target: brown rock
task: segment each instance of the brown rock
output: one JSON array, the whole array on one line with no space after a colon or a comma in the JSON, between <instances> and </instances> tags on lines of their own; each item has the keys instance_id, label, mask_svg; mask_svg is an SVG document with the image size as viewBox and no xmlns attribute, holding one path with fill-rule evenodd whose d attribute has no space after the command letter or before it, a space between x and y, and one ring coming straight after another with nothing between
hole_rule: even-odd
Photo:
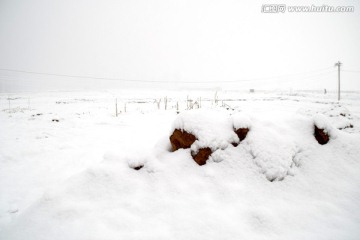
<instances>
[{"instance_id":1,"label":"brown rock","mask_svg":"<svg viewBox=\"0 0 360 240\"><path fill-rule=\"evenodd\" d=\"M235 132L239 138L240 140L241 141L245 139L249 130L248 128L240 128L236 130L235 131Z\"/></svg>"},{"instance_id":2,"label":"brown rock","mask_svg":"<svg viewBox=\"0 0 360 240\"><path fill-rule=\"evenodd\" d=\"M206 147L207 148L203 148L199 149L199 151L194 155L193 153L192 156L193 158L196 163L201 166L202 165L206 164L206 162L211 154L212 154L212 152L210 148Z\"/></svg>"},{"instance_id":3,"label":"brown rock","mask_svg":"<svg viewBox=\"0 0 360 240\"><path fill-rule=\"evenodd\" d=\"M323 129L321 129L316 126L315 125L314 135L319 144L323 145L327 143L329 140L329 135L323 131L325 130Z\"/></svg>"},{"instance_id":4,"label":"brown rock","mask_svg":"<svg viewBox=\"0 0 360 240\"><path fill-rule=\"evenodd\" d=\"M181 130L175 129L173 133L170 137L170 141L172 146L172 150L175 151L181 148L187 149L185 148L190 148L192 144L196 141L196 137L192 134L185 131L186 130Z\"/></svg>"}]
</instances>

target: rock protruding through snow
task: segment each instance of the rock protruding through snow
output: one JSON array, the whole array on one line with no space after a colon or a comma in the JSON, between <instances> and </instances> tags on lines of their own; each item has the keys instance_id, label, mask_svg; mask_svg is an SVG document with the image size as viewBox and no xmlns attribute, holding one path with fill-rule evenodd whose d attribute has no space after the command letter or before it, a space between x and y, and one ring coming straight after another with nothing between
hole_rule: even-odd
<instances>
[{"instance_id":1,"label":"rock protruding through snow","mask_svg":"<svg viewBox=\"0 0 360 240\"><path fill-rule=\"evenodd\" d=\"M247 134L249 131L249 129L247 128L238 128L240 129L235 129L235 132L239 138L240 141L244 140L246 138Z\"/></svg>"},{"instance_id":2,"label":"rock protruding through snow","mask_svg":"<svg viewBox=\"0 0 360 240\"><path fill-rule=\"evenodd\" d=\"M325 116L318 114L310 118L299 115L283 116L252 116L251 120L246 114L238 113L231 115L227 112L216 110L195 110L182 113L178 116L174 122L172 132L170 139L173 151L183 148L185 149L190 148L189 152L196 163L200 166L206 164L207 160L219 163L227 158L231 148L238 146L240 142L244 142L240 148L246 148L246 150L252 157L254 163L266 177L269 181L282 180L288 175L293 175L294 171L293 168L299 165L298 156L301 152L314 146L314 136L320 144L326 144L331 138L335 138L337 133Z\"/></svg>"},{"instance_id":3,"label":"rock protruding through snow","mask_svg":"<svg viewBox=\"0 0 360 240\"><path fill-rule=\"evenodd\" d=\"M329 139L329 135L323 130L325 129L322 129L318 128L315 124L314 129L314 134L315 138L318 142L319 144L323 145L327 143L328 143Z\"/></svg>"},{"instance_id":4,"label":"rock protruding through snow","mask_svg":"<svg viewBox=\"0 0 360 240\"><path fill-rule=\"evenodd\" d=\"M206 162L211 154L212 154L212 150L208 147L204 148L199 149L197 153L192 152L192 156L194 160L197 164L201 166L202 165L206 164Z\"/></svg>"},{"instance_id":5,"label":"rock protruding through snow","mask_svg":"<svg viewBox=\"0 0 360 240\"><path fill-rule=\"evenodd\" d=\"M323 145L327 143L330 139L330 135L332 137L335 137L335 131L334 129L327 118L323 115L321 114L317 114L313 117L314 123L314 135L319 144Z\"/></svg>"},{"instance_id":6,"label":"rock protruding through snow","mask_svg":"<svg viewBox=\"0 0 360 240\"><path fill-rule=\"evenodd\" d=\"M181 148L191 148L191 154L195 162L200 165L204 165L214 151L220 149L224 150L230 146L236 146L243 140L244 140L249 130L250 120L244 115L234 115L232 118L228 112L212 110L201 110L195 110L182 113L178 116L174 122L171 136L170 137L170 141L172 146L172 150L175 151Z\"/></svg>"},{"instance_id":7,"label":"rock protruding through snow","mask_svg":"<svg viewBox=\"0 0 360 240\"><path fill-rule=\"evenodd\" d=\"M182 148L186 149L191 147L191 145L195 142L196 138L193 134L189 133L185 130L183 130L175 129L171 136L170 137L170 141L172 146L172 150L175 151L181 148Z\"/></svg>"},{"instance_id":8,"label":"rock protruding through snow","mask_svg":"<svg viewBox=\"0 0 360 240\"><path fill-rule=\"evenodd\" d=\"M243 141L246 137L249 131L251 126L251 122L249 117L246 115L242 113L237 113L232 116L232 119L234 130L237 135L239 139L239 141ZM234 146L236 146L239 144L237 143L233 143Z\"/></svg>"}]
</instances>

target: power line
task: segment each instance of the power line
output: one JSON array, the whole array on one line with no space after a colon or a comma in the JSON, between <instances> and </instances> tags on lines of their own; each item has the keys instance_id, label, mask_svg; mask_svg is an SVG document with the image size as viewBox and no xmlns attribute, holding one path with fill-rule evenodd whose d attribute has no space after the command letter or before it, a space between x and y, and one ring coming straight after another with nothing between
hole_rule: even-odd
<instances>
[{"instance_id":1,"label":"power line","mask_svg":"<svg viewBox=\"0 0 360 240\"><path fill-rule=\"evenodd\" d=\"M327 78L335 73L335 70L331 70L331 71L324 72L322 73L314 74L302 77L303 76L299 76L284 78L277 78L273 79L276 80L276 83L287 83L292 82L299 81L303 82L316 79L322 79L325 77ZM263 82L270 79L270 78L268 79L258 79L258 81L263 81Z\"/></svg>"},{"instance_id":2,"label":"power line","mask_svg":"<svg viewBox=\"0 0 360 240\"><path fill-rule=\"evenodd\" d=\"M277 78L272 80L276 80L276 83L289 83L298 81L305 82L310 81L316 79L316 80L328 78L336 72L336 70L330 70L332 71L328 71L320 73L313 74L306 76L302 77L298 76L285 78ZM24 80L24 78L17 78L17 77L13 75L9 75L5 76L0 74L0 80L7 81L21 81L21 85L27 85L31 86L31 82L29 81L24 81L21 80ZM266 79L256 79L257 83L261 82L265 84L274 84L274 81L268 81L270 78ZM43 80L35 78L36 79L30 80L33 81L43 81ZM236 81L238 82L230 82L232 83L236 84L237 83L241 83L241 81ZM197 83L209 83L207 82L195 82ZM215 83L221 83L223 82L219 81ZM229 83L229 82L225 82L225 83Z\"/></svg>"},{"instance_id":3,"label":"power line","mask_svg":"<svg viewBox=\"0 0 360 240\"><path fill-rule=\"evenodd\" d=\"M324 68L316 70L300 73L291 74L283 75L274 76L270 77L258 78L246 79L230 81L221 81L224 82L241 82L254 81L258 81L265 80L274 79L278 80L280 78L291 77L304 75L321 71L323 71L328 70L333 68L331 67L326 67L328 68ZM326 71L325 73L318 73L314 75L306 76L308 77L315 76L319 75L326 74ZM327 72L328 74L329 72L329 71Z\"/></svg>"},{"instance_id":4,"label":"power line","mask_svg":"<svg viewBox=\"0 0 360 240\"><path fill-rule=\"evenodd\" d=\"M282 78L287 77L291 77L305 75L317 72L319 72L331 69L331 66L326 68L318 69L316 70L299 73L283 75L274 76L270 77L256 78L242 79L222 81L185 81L174 81L152 80L146 80L132 79L118 78L98 77L79 75L60 74L56 73L51 73L31 71L12 69L0 68L1 71L5 71L12 72L22 73L38 75L53 76L59 77L78 78L83 79L104 80L117 81L130 82L153 83L220 83L218 82L225 83L232 83L241 82L258 81L265 80ZM324 73L317 73L317 75L322 74L326 74Z\"/></svg>"},{"instance_id":5,"label":"power line","mask_svg":"<svg viewBox=\"0 0 360 240\"><path fill-rule=\"evenodd\" d=\"M88 76L74 75L63 74L51 73L40 72L30 71L20 70L12 69L8 69L0 68L1 71L15 72L22 73L32 74L41 75L52 76L61 77L78 78L85 79L104 80L120 81L139 82L164 82L166 81L149 80L151 81L132 79L113 78L99 77Z\"/></svg>"},{"instance_id":6,"label":"power line","mask_svg":"<svg viewBox=\"0 0 360 240\"><path fill-rule=\"evenodd\" d=\"M311 80L318 79L323 79L324 77L328 77L332 75L336 72L336 70L332 70L324 73L308 76L303 78L301 78L301 81ZM299 79L295 79L293 80L297 80Z\"/></svg>"},{"instance_id":7,"label":"power line","mask_svg":"<svg viewBox=\"0 0 360 240\"><path fill-rule=\"evenodd\" d=\"M352 70L341 70L345 72L359 73L360 73L360 71Z\"/></svg>"}]
</instances>

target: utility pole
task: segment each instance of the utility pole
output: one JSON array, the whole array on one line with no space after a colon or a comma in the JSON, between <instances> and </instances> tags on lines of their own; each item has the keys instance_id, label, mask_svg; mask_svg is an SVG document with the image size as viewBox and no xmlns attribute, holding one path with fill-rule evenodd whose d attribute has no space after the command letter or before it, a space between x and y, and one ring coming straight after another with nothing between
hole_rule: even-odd
<instances>
[{"instance_id":1,"label":"utility pole","mask_svg":"<svg viewBox=\"0 0 360 240\"><path fill-rule=\"evenodd\" d=\"M342 64L339 60L336 64L335 62L335 67L338 67L338 101L340 101L340 68Z\"/></svg>"},{"instance_id":2,"label":"utility pole","mask_svg":"<svg viewBox=\"0 0 360 240\"><path fill-rule=\"evenodd\" d=\"M117 97L115 100L115 109L116 113L115 116L118 117L118 110L117 101Z\"/></svg>"}]
</instances>

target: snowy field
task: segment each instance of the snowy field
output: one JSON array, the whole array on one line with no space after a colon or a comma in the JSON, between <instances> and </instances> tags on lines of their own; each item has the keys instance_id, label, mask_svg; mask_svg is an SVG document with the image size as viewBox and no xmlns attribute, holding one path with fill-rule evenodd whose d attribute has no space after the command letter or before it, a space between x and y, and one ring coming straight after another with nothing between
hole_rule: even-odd
<instances>
[{"instance_id":1,"label":"snowy field","mask_svg":"<svg viewBox=\"0 0 360 240\"><path fill-rule=\"evenodd\" d=\"M0 94L0 239L8 240L17 239L75 239L318 239L360 239L360 92L343 93L341 103L336 102L336 93L306 92L257 92L253 93L232 91L129 91L23 93L22 94ZM190 149L181 149L172 153L169 138L175 119L188 109L198 109L225 114L244 113L252 120L249 135L236 147L230 146L216 153L202 166L197 165L190 156ZM323 113L332 129L329 143L321 146L313 136L314 115ZM144 166L139 170L134 170L139 166Z\"/></svg>"}]
</instances>

